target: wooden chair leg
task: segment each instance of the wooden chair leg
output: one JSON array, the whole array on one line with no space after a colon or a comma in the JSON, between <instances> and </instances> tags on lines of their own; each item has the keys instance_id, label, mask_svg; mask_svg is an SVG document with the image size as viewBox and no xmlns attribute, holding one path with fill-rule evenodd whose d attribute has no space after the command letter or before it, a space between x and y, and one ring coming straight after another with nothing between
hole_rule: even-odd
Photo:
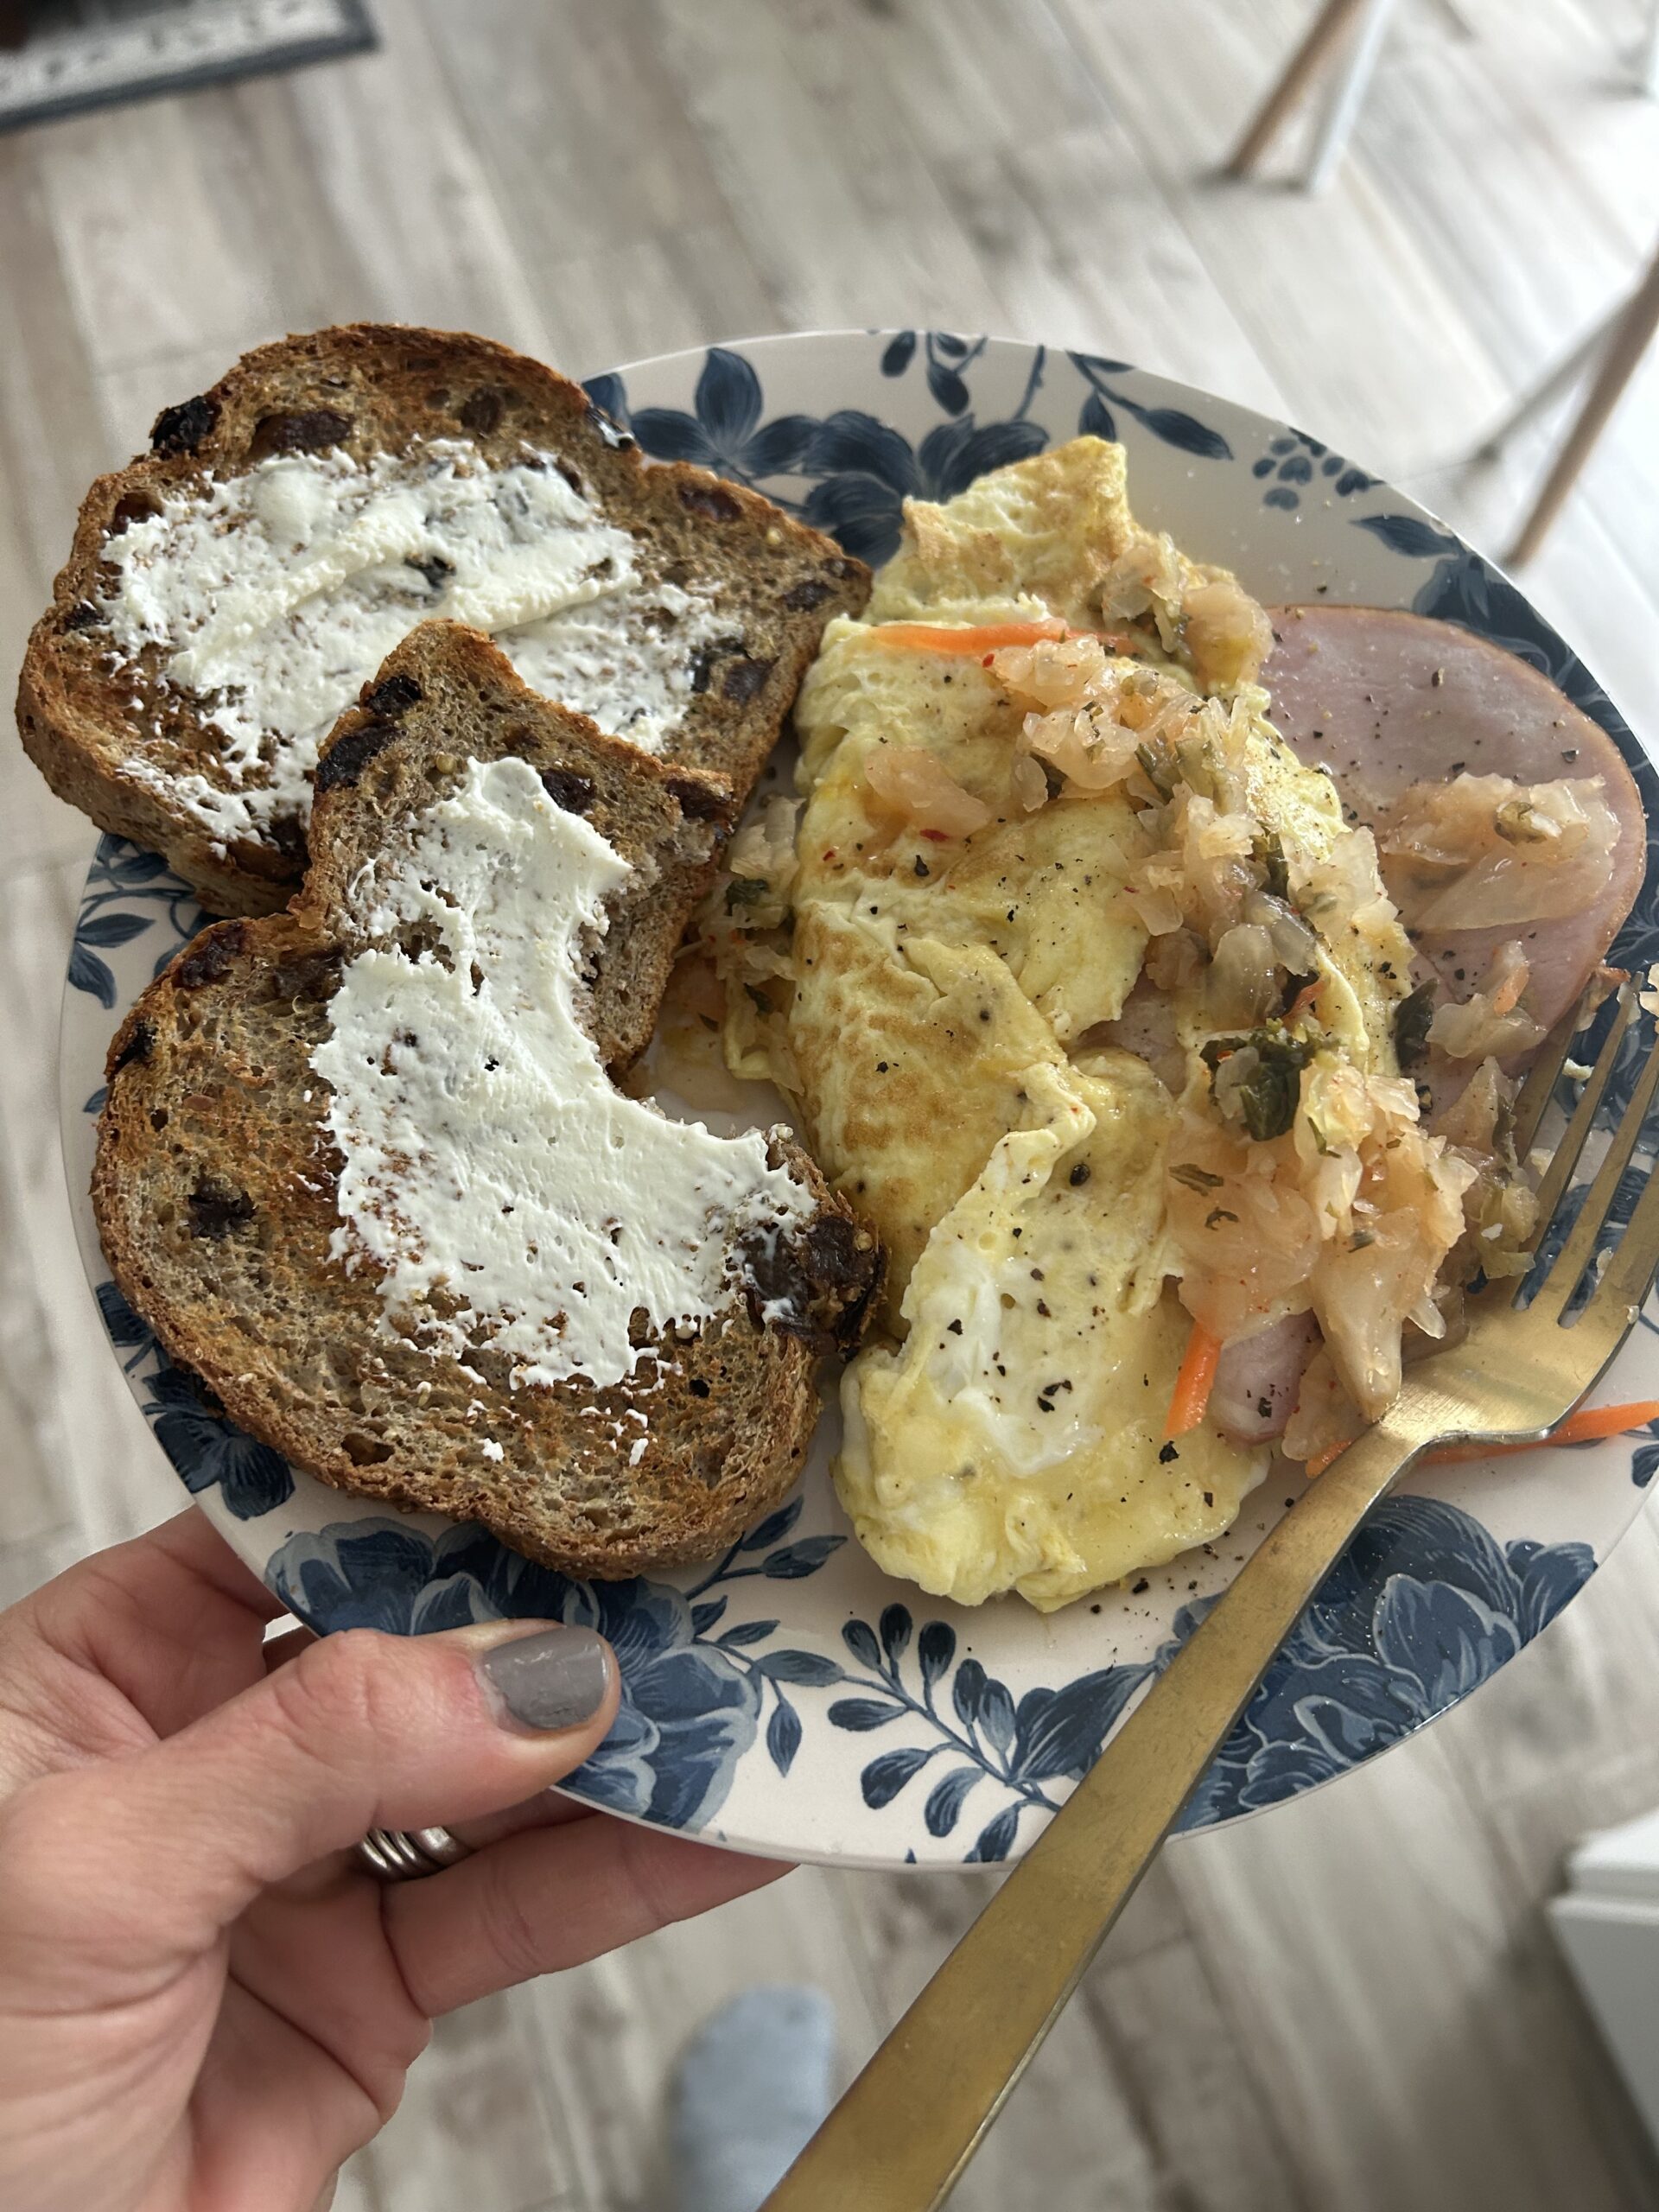
<instances>
[{"instance_id":1,"label":"wooden chair leg","mask_svg":"<svg viewBox=\"0 0 1659 2212\"><path fill-rule=\"evenodd\" d=\"M1647 15L1641 43L1636 60L1636 74L1637 87L1652 97L1659 97L1659 0L1648 0Z\"/></svg>"},{"instance_id":2,"label":"wooden chair leg","mask_svg":"<svg viewBox=\"0 0 1659 2212\"><path fill-rule=\"evenodd\" d=\"M1367 0L1328 0L1224 165L1224 175L1236 178L1246 176L1277 135L1283 124L1350 29L1360 9L1367 4Z\"/></svg>"},{"instance_id":3,"label":"wooden chair leg","mask_svg":"<svg viewBox=\"0 0 1659 2212\"><path fill-rule=\"evenodd\" d=\"M1578 477L1659 327L1659 259L1657 256L1608 341L1605 359L1567 437L1507 556L1509 565L1522 565L1536 552Z\"/></svg>"},{"instance_id":4,"label":"wooden chair leg","mask_svg":"<svg viewBox=\"0 0 1659 2212\"><path fill-rule=\"evenodd\" d=\"M1474 460L1486 461L1496 460L1513 438L1545 412L1585 377L1602 354L1630 305L1626 299L1591 331L1539 381L1493 429L1475 452Z\"/></svg>"},{"instance_id":5,"label":"wooden chair leg","mask_svg":"<svg viewBox=\"0 0 1659 2212\"><path fill-rule=\"evenodd\" d=\"M1396 0L1365 0L1364 11L1355 32L1346 64L1335 76L1305 174L1304 188L1313 194L1327 188L1345 150L1396 5Z\"/></svg>"}]
</instances>

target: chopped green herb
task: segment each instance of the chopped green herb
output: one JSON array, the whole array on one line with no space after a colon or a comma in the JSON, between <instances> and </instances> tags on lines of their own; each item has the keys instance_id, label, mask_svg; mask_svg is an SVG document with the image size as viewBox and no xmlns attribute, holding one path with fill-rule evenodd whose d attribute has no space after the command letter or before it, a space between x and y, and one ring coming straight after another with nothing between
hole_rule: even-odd
<instances>
[{"instance_id":1,"label":"chopped green herb","mask_svg":"<svg viewBox=\"0 0 1659 2212\"><path fill-rule=\"evenodd\" d=\"M1550 830L1539 826L1535 819L1535 810L1532 802L1517 795L1499 805L1494 816L1494 827L1498 836L1512 844L1545 842L1551 834Z\"/></svg>"},{"instance_id":2,"label":"chopped green herb","mask_svg":"<svg viewBox=\"0 0 1659 2212\"><path fill-rule=\"evenodd\" d=\"M1173 795L1174 782L1179 771L1167 746L1160 741L1157 746L1141 744L1135 747L1136 758L1147 779L1161 800L1167 802Z\"/></svg>"},{"instance_id":3,"label":"chopped green herb","mask_svg":"<svg viewBox=\"0 0 1659 2212\"><path fill-rule=\"evenodd\" d=\"M1224 1117L1242 1119L1252 1140L1263 1142L1286 1135L1292 1127L1300 1096L1301 1073L1318 1049L1314 1042L1290 1036L1275 1023L1243 1036L1212 1039L1203 1046L1201 1055L1211 1072L1211 1091Z\"/></svg>"},{"instance_id":4,"label":"chopped green herb","mask_svg":"<svg viewBox=\"0 0 1659 2212\"><path fill-rule=\"evenodd\" d=\"M1168 1171L1172 1177L1187 1187L1199 1193L1206 1192L1221 1187L1224 1179L1203 1168L1195 1163L1185 1162L1173 1165Z\"/></svg>"},{"instance_id":5,"label":"chopped green herb","mask_svg":"<svg viewBox=\"0 0 1659 2212\"><path fill-rule=\"evenodd\" d=\"M1493 1152L1499 1159L1512 1161L1516 1159L1514 1142L1516 1120L1514 1098L1500 1096L1495 1117L1492 1146Z\"/></svg>"},{"instance_id":6,"label":"chopped green herb","mask_svg":"<svg viewBox=\"0 0 1659 2212\"><path fill-rule=\"evenodd\" d=\"M1317 970L1306 971L1287 969L1280 1011L1281 1017L1287 1014L1296 1001L1309 987L1317 983L1320 979Z\"/></svg>"},{"instance_id":7,"label":"chopped green herb","mask_svg":"<svg viewBox=\"0 0 1659 2212\"><path fill-rule=\"evenodd\" d=\"M1254 855L1256 864L1263 869L1263 888L1271 895L1288 904L1290 900L1288 870L1281 840L1276 833L1268 833L1256 842Z\"/></svg>"},{"instance_id":8,"label":"chopped green herb","mask_svg":"<svg viewBox=\"0 0 1659 2212\"><path fill-rule=\"evenodd\" d=\"M1237 1223L1239 1217L1236 1213L1218 1206L1212 1209L1205 1218L1205 1225L1206 1229L1213 1228L1222 1222Z\"/></svg>"},{"instance_id":9,"label":"chopped green herb","mask_svg":"<svg viewBox=\"0 0 1659 2212\"><path fill-rule=\"evenodd\" d=\"M1427 1058L1428 1048L1428 1031L1434 1012L1435 984L1431 981L1420 985L1396 1006L1393 1019L1393 1033L1397 1061L1402 1071L1420 1065Z\"/></svg>"}]
</instances>

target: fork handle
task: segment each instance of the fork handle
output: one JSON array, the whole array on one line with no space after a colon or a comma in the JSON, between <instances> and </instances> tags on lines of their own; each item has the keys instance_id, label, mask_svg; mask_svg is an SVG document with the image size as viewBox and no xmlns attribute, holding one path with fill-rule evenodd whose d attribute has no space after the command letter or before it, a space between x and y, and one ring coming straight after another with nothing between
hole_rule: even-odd
<instances>
[{"instance_id":1,"label":"fork handle","mask_svg":"<svg viewBox=\"0 0 1659 2212\"><path fill-rule=\"evenodd\" d=\"M1392 1431L1387 1417L1347 1448L1266 1538L864 2069L760 2210L772 2212L928 2212L943 2204L1236 1720L1281 1644L1370 1506L1387 1491L1421 1441Z\"/></svg>"}]
</instances>

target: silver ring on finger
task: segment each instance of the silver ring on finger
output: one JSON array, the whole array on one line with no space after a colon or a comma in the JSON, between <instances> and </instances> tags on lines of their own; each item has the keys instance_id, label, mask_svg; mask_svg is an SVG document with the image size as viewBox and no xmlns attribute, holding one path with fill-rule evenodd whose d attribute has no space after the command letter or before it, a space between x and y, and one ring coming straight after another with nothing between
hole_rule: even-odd
<instances>
[{"instance_id":1,"label":"silver ring on finger","mask_svg":"<svg viewBox=\"0 0 1659 2212\"><path fill-rule=\"evenodd\" d=\"M473 1848L441 1825L405 1832L373 1827L354 1849L359 1866L381 1881L390 1883L418 1879L435 1874L473 1854Z\"/></svg>"}]
</instances>

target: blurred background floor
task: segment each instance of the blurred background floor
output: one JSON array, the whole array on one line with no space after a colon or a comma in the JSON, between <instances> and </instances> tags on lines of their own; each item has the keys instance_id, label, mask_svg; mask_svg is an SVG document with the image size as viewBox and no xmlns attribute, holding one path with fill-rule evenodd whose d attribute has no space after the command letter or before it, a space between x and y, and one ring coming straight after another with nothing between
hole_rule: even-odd
<instances>
[{"instance_id":1,"label":"blurred background floor","mask_svg":"<svg viewBox=\"0 0 1659 2212\"><path fill-rule=\"evenodd\" d=\"M1460 16L1412 0L1384 56L1351 155L1327 198L1215 182L1213 171L1308 18L1311 0L376 0L378 54L54 124L0 140L0 665L15 668L90 476L139 447L156 407L200 389L252 342L340 318L385 317L480 328L583 375L641 354L766 329L893 322L1032 336L1126 358L1278 412L1417 492L1478 538L1502 539L1545 457L1538 437L1484 472L1446 469L1633 281L1659 228L1659 108L1627 90L1643 0L1460 0ZM1537 1910L1576 1834L1659 1802L1659 1531L1648 1516L1567 1613L1477 1698L1336 1789L1166 1852L956 2200L963 2207L1138 2212L1611 2212L1659 2204L1656 2167L1552 1949ZM714 2002L752 1980L812 1979L836 1997L851 2070L976 1910L982 1881L804 1873L719 1916L447 2021L386 2136L349 2170L339 2202L352 2212L645 2212L665 2202L656 2145L661 2082L683 2037ZM172 1512L180 1497L106 1353L73 1249L58 1161L53 1063L64 952L91 835L8 744L0 754L0 1603L81 1554ZM1643 372L1528 583L1651 743L1659 732L1659 363Z\"/></svg>"}]
</instances>

